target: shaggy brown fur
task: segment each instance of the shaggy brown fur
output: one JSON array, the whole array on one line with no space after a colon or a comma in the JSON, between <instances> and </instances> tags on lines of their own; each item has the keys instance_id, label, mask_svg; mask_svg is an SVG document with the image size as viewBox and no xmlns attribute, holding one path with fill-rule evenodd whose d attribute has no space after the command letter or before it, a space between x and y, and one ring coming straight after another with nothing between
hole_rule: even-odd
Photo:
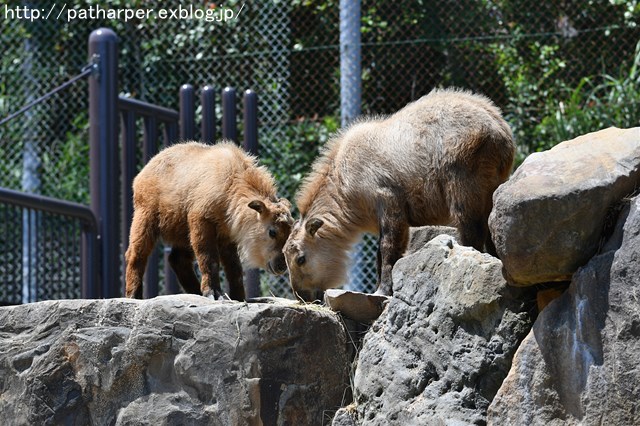
<instances>
[{"instance_id":1,"label":"shaggy brown fur","mask_svg":"<svg viewBox=\"0 0 640 426\"><path fill-rule=\"evenodd\" d=\"M347 252L363 231L380 235L378 255L378 293L390 295L392 291L391 273L393 266L407 247L409 226L454 224L459 230L462 244L482 249L486 241L488 250L494 250L488 231L487 221L492 205L492 195L495 189L506 180L511 170L515 151L511 130L493 103L485 97L458 90L436 90L385 119L364 120L353 125L330 141L297 195L297 203L302 218L295 225L284 249L293 290L326 289L343 284L346 278Z\"/></svg>"},{"instance_id":2,"label":"shaggy brown fur","mask_svg":"<svg viewBox=\"0 0 640 426\"><path fill-rule=\"evenodd\" d=\"M190 142L171 146L152 158L134 180L134 215L130 233L130 241L126 256L126 297L142 298L142 281L147 259L159 237L172 246L169 261L185 291L220 298L222 294L219 276L219 262L223 265L232 299L244 300L244 292L241 262L250 267L262 267L275 274L283 273L286 269L282 248L290 232L293 221L288 200L276 198L275 181L265 168L257 166L257 161L232 143L225 142L213 145ZM202 282L198 282L193 266L194 256L202 274Z\"/></svg>"}]
</instances>

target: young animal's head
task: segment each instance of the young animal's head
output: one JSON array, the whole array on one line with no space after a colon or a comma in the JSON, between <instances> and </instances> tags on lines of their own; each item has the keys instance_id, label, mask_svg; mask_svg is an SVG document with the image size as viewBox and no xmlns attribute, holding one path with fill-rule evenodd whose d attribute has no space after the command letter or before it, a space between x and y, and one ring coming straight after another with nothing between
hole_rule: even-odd
<instances>
[{"instance_id":1,"label":"young animal's head","mask_svg":"<svg viewBox=\"0 0 640 426\"><path fill-rule=\"evenodd\" d=\"M283 253L283 247L290 234L293 223L293 219L290 212L291 204L285 198L275 199L261 199L255 198L247 204L243 221L238 232L238 245L242 263L250 267L260 267L276 275L280 275L286 271L286 264Z\"/></svg>"},{"instance_id":2,"label":"young animal's head","mask_svg":"<svg viewBox=\"0 0 640 426\"><path fill-rule=\"evenodd\" d=\"M293 291L304 290L324 290L339 286L345 282L346 277L349 242L344 238L329 224L317 217L299 220L295 223L290 236L284 247L284 252L290 277L290 281Z\"/></svg>"}]
</instances>

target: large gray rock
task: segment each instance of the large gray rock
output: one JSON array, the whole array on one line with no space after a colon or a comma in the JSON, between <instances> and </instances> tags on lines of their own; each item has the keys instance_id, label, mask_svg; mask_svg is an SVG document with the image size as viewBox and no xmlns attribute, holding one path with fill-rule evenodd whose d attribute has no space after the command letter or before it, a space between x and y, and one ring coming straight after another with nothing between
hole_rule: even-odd
<instances>
[{"instance_id":1,"label":"large gray rock","mask_svg":"<svg viewBox=\"0 0 640 426\"><path fill-rule=\"evenodd\" d=\"M146 301L124 299L56 301L0 308L0 410L3 424L75 424L166 425L187 424L220 425L314 425L330 422L330 412L347 403L349 382L349 356L346 332L336 314L318 306L305 307L289 303L251 304L232 302L215 302L199 296L183 295L161 297Z\"/></svg>"},{"instance_id":2,"label":"large gray rock","mask_svg":"<svg viewBox=\"0 0 640 426\"><path fill-rule=\"evenodd\" d=\"M357 413L353 404L349 406L339 409L336 413L332 421L331 426L357 426L359 423L357 417Z\"/></svg>"},{"instance_id":3,"label":"large gray rock","mask_svg":"<svg viewBox=\"0 0 640 426\"><path fill-rule=\"evenodd\" d=\"M509 279L514 285L528 285L545 282L570 280L574 272L586 263L598 250L609 209L640 185L640 128L626 129L610 128L561 143L547 151L530 155L507 182L499 187L494 194L494 207L489 219L489 224L498 255L502 260Z\"/></svg>"},{"instance_id":4,"label":"large gray rock","mask_svg":"<svg viewBox=\"0 0 640 426\"><path fill-rule=\"evenodd\" d=\"M489 409L490 424L579 425L640 425L640 285L640 198L635 198L630 206L621 216L617 230L601 254L595 257L575 274L568 291L549 305L540 315L515 357L512 369Z\"/></svg>"},{"instance_id":5,"label":"large gray rock","mask_svg":"<svg viewBox=\"0 0 640 426\"><path fill-rule=\"evenodd\" d=\"M530 329L531 321L522 294L526 290L509 287L502 276L500 260L471 248L459 246L451 237L442 235L430 242L421 250L398 261L393 272L394 294L385 310L366 335L359 356L354 382L355 401L359 424L372 425L484 424L487 408L509 370L512 357L520 341Z\"/></svg>"},{"instance_id":6,"label":"large gray rock","mask_svg":"<svg viewBox=\"0 0 640 426\"><path fill-rule=\"evenodd\" d=\"M423 248L428 243L436 237L440 235L447 235L452 237L457 240L459 240L459 233L456 228L448 226L423 226L419 227L410 227L409 240L405 255L411 254Z\"/></svg>"}]
</instances>

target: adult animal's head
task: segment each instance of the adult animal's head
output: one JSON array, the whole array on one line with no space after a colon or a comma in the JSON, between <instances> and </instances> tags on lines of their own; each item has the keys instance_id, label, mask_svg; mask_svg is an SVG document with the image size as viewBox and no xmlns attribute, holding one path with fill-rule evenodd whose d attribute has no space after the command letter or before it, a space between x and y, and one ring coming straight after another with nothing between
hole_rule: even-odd
<instances>
[{"instance_id":1,"label":"adult animal's head","mask_svg":"<svg viewBox=\"0 0 640 426\"><path fill-rule=\"evenodd\" d=\"M289 273L291 285L294 293L301 290L324 290L344 284L346 280L347 265L349 242L341 233L338 228L318 217L302 218L295 223L289 238L284 247L284 253Z\"/></svg>"}]
</instances>

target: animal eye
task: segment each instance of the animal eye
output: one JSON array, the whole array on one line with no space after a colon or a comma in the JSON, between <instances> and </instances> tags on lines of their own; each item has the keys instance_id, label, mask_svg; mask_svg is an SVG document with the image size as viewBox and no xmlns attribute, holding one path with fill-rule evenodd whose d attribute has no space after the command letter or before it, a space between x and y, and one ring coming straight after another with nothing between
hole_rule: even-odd
<instances>
[{"instance_id":1,"label":"animal eye","mask_svg":"<svg viewBox=\"0 0 640 426\"><path fill-rule=\"evenodd\" d=\"M275 238L277 234L275 229L271 228L270 228L268 232L269 237L273 239Z\"/></svg>"},{"instance_id":2,"label":"animal eye","mask_svg":"<svg viewBox=\"0 0 640 426\"><path fill-rule=\"evenodd\" d=\"M296 262L299 266L303 265L306 261L306 257L304 255L300 255L302 256L297 257Z\"/></svg>"}]
</instances>

